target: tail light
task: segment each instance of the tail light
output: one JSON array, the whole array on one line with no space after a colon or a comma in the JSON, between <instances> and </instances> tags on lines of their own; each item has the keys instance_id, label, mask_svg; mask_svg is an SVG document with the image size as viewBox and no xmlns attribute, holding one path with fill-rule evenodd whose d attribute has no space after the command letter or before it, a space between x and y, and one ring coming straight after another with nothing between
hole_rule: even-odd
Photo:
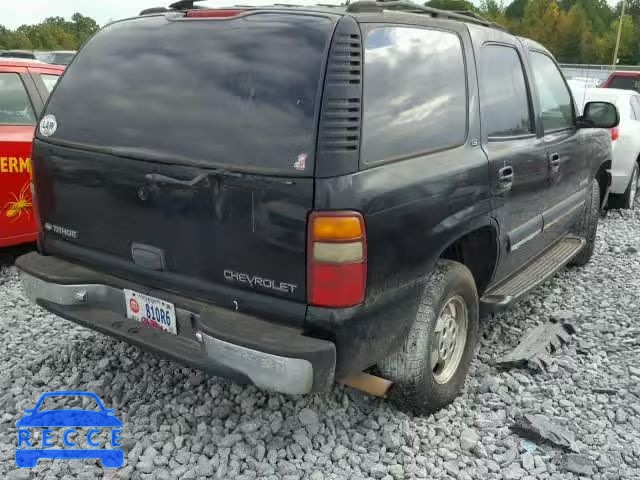
<instances>
[{"instance_id":1,"label":"tail light","mask_svg":"<svg viewBox=\"0 0 640 480\"><path fill-rule=\"evenodd\" d=\"M219 18L232 17L241 14L247 10L241 9L200 9L198 10L191 10L187 11L185 16L191 18Z\"/></svg>"},{"instance_id":2,"label":"tail light","mask_svg":"<svg viewBox=\"0 0 640 480\"><path fill-rule=\"evenodd\" d=\"M611 139L612 141L616 141L619 137L619 127L612 127L614 128L610 128L609 130L611 134Z\"/></svg>"},{"instance_id":3,"label":"tail light","mask_svg":"<svg viewBox=\"0 0 640 480\"><path fill-rule=\"evenodd\" d=\"M367 264L366 249L366 236L364 220L360 213L351 211L331 211L326 212L312 212L309 218L307 286L309 303L316 306L341 308L353 306L362 303L365 297Z\"/></svg>"}]
</instances>

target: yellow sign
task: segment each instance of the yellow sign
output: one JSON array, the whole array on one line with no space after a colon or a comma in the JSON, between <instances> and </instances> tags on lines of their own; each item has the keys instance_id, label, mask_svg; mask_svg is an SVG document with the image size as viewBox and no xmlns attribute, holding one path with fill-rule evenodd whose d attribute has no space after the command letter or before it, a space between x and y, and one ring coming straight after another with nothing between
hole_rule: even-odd
<instances>
[{"instance_id":1,"label":"yellow sign","mask_svg":"<svg viewBox=\"0 0 640 480\"><path fill-rule=\"evenodd\" d=\"M3 155L0 159L0 173L22 173L26 171L31 175L32 170L30 157L25 158L19 157L5 157Z\"/></svg>"}]
</instances>

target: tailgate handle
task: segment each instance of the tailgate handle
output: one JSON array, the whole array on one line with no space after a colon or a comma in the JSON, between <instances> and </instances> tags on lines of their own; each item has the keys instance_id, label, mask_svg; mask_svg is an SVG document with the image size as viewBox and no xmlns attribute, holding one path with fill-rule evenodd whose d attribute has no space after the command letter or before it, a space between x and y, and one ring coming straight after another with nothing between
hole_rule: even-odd
<instances>
[{"instance_id":1,"label":"tailgate handle","mask_svg":"<svg viewBox=\"0 0 640 480\"><path fill-rule=\"evenodd\" d=\"M182 186L187 187L193 187L204 180L208 179L208 175L203 173L197 176L191 180L181 180L171 177L159 174L151 173L153 174L146 174L145 177L149 182L156 184L165 184Z\"/></svg>"}]
</instances>

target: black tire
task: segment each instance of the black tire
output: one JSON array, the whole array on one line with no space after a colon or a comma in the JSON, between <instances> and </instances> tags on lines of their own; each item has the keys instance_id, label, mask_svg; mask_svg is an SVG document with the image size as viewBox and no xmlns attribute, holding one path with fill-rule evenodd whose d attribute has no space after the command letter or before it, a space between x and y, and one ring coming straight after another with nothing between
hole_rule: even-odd
<instances>
[{"instance_id":1,"label":"black tire","mask_svg":"<svg viewBox=\"0 0 640 480\"><path fill-rule=\"evenodd\" d=\"M439 260L436 264L433 274L427 283L418 309L414 323L402 348L378 364L379 371L382 376L394 382L389 393L389 398L401 408L412 411L417 414L425 414L433 412L449 404L456 398L463 386L474 353L478 335L479 309L477 289L471 272L462 264L449 260ZM456 295L463 299L467 309L467 329L466 342L460 360L454 374L446 383L436 383L431 365L431 355L438 316L449 300Z\"/></svg>"},{"instance_id":2,"label":"black tire","mask_svg":"<svg viewBox=\"0 0 640 480\"><path fill-rule=\"evenodd\" d=\"M639 172L637 163L634 167L630 180L629 184L623 196L623 204L622 208L626 209L633 210L637 191L638 189L638 178Z\"/></svg>"},{"instance_id":3,"label":"black tire","mask_svg":"<svg viewBox=\"0 0 640 480\"><path fill-rule=\"evenodd\" d=\"M577 235L586 239L586 244L580 252L570 261L569 265L574 266L583 266L589 262L593 254L595 243L598 222L600 217L599 213L600 199L600 190L597 182L594 178L592 182L590 198L586 198L585 207L578 221L572 230Z\"/></svg>"}]
</instances>

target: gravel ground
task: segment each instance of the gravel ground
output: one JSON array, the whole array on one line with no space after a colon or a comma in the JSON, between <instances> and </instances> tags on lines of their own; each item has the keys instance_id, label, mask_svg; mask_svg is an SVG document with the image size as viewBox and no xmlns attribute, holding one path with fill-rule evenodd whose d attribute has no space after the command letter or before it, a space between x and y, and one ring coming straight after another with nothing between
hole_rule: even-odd
<instances>
[{"instance_id":1,"label":"gravel ground","mask_svg":"<svg viewBox=\"0 0 640 480\"><path fill-rule=\"evenodd\" d=\"M406 478L503 479L553 479L582 477L597 479L640 479L640 327L637 304L640 281L640 212L612 212L601 222L595 257L587 267L564 271L504 314L484 322L481 328L481 344L463 395L449 407L432 416L416 417L400 412L390 404L338 386L330 394L290 397L240 386L180 366L62 320L30 304L21 293L15 268L4 268L0 274L0 478L112 478L169 479L174 478L293 479L367 478L394 480ZM104 471L96 461L42 461L33 470L15 470L16 422L24 408L31 408L42 392L59 389L95 391L123 422L124 468ZM575 339L554 357L556 361L547 372L537 373L524 369L498 370L494 359L518 343L524 331L558 313L571 318L577 329ZM509 429L509 425L531 411L547 415L574 433L580 456L575 457L546 443L530 444Z\"/></svg>"}]
</instances>

